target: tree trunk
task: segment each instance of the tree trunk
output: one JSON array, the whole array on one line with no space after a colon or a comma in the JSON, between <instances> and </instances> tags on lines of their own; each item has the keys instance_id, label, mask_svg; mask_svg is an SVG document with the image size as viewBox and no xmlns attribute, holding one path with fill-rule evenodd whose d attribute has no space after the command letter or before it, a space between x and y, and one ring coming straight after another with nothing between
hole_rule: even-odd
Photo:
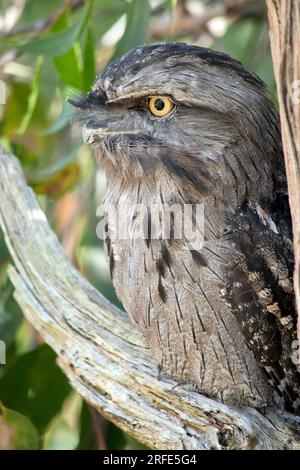
<instances>
[{"instance_id":1,"label":"tree trunk","mask_svg":"<svg viewBox=\"0 0 300 470\"><path fill-rule=\"evenodd\" d=\"M288 183L290 205L293 223L294 251L295 262L294 283L298 314L298 337L300 341L300 0L266 0L268 12L270 31L270 37L274 69L276 79L281 121L281 126Z\"/></svg>"}]
</instances>

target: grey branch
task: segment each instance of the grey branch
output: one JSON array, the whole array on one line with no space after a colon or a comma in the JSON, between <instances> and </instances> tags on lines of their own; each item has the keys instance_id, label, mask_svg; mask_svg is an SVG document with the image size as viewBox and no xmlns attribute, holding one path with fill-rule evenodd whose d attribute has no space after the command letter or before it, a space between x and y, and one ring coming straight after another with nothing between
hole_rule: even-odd
<instances>
[{"instance_id":1,"label":"grey branch","mask_svg":"<svg viewBox=\"0 0 300 470\"><path fill-rule=\"evenodd\" d=\"M263 413L251 408L238 409L221 404L197 393L189 388L177 385L174 381L157 378L157 368L139 334L123 312L114 307L93 287L77 271L66 256L56 236L50 228L33 192L27 185L18 160L0 148L0 224L15 267L8 268L15 291L15 297L26 317L40 333L48 344L56 351L59 365L68 377L75 390L103 415L132 436L154 449L300 449L300 418L275 409L266 409Z\"/></svg>"}]
</instances>

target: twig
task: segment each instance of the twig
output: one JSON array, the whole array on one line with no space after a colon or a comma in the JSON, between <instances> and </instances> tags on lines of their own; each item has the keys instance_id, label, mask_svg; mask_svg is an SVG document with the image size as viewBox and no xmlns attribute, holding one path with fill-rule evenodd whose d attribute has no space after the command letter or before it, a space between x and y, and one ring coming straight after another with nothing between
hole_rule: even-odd
<instances>
[{"instance_id":1,"label":"twig","mask_svg":"<svg viewBox=\"0 0 300 470\"><path fill-rule=\"evenodd\" d=\"M184 3L178 2L176 7L171 16L169 24L166 26L158 26L154 24L151 30L150 35L152 39L160 39L164 37L173 38L190 35L198 35L206 29L207 23L215 17L227 15L240 15L248 11L248 9L254 6L258 6L261 4L256 0L223 0L216 4L207 6L201 15L197 17L191 14L187 11Z\"/></svg>"},{"instance_id":2,"label":"twig","mask_svg":"<svg viewBox=\"0 0 300 470\"><path fill-rule=\"evenodd\" d=\"M97 442L98 450L107 450L107 447L105 439L103 432L101 420L103 421L103 419L92 406L88 406L89 412L91 416L93 428L95 433Z\"/></svg>"}]
</instances>

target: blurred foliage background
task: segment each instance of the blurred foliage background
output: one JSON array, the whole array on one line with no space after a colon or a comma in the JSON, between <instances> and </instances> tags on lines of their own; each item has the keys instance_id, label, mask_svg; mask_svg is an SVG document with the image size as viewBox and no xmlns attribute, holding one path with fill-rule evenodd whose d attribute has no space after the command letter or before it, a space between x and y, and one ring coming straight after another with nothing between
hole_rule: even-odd
<instances>
[{"instance_id":1,"label":"blurred foliage background","mask_svg":"<svg viewBox=\"0 0 300 470\"><path fill-rule=\"evenodd\" d=\"M105 189L105 179L102 170L96 167L90 149L83 145L79 130L71 123L73 110L65 99L71 92L88 92L96 76L110 60L140 44L168 40L183 41L227 52L263 78L276 100L265 7L263 0L54 0L47 2L36 0L2 0L0 8L0 78L6 85L6 104L0 104L0 143L15 153L22 163L27 180L37 194L50 223L58 235L68 255L81 272L111 301L118 304L111 283L101 241L96 237L97 211ZM70 388L67 380L56 365L55 355L34 329L24 318L13 297L13 289L7 274L10 257L0 232L0 340L6 343L6 364L0 365L0 449L137 449L142 447L95 412Z\"/></svg>"}]
</instances>

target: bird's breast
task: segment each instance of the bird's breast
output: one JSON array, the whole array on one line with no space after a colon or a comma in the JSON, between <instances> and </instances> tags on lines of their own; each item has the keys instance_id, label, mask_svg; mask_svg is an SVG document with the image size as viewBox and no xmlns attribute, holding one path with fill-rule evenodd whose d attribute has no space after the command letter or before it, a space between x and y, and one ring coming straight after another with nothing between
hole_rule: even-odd
<instances>
[{"instance_id":1,"label":"bird's breast","mask_svg":"<svg viewBox=\"0 0 300 470\"><path fill-rule=\"evenodd\" d=\"M198 249L189 245L186 237L177 238L164 236L164 216L168 217L163 211L157 221L157 233L154 239L149 228L149 214L151 207L147 204L142 209L139 205L133 211L133 202L129 196L123 198L117 218L115 213L116 204L110 206L107 199L104 207L107 215L108 235L106 242L115 289L126 310L140 330L157 361L165 373L181 381L189 381L196 385L202 392L227 402L233 402L244 399L248 402L259 404L271 403L271 392L252 353L248 348L239 326L230 309L223 301L222 294L224 290L226 273L232 260L237 256L233 243L214 238L218 229L211 219L207 224L204 216L204 245ZM220 215L216 214L215 220L220 220Z\"/></svg>"}]
</instances>

